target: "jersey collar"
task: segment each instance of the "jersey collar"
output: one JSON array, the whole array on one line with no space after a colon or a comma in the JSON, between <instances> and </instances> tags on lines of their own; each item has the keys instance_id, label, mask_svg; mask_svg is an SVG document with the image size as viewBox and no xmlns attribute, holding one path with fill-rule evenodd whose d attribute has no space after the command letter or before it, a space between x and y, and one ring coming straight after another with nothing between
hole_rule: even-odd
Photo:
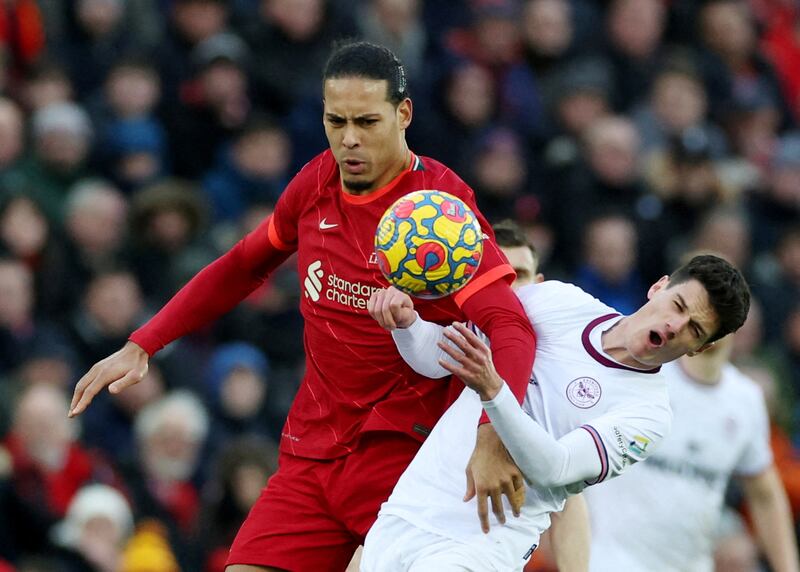
<instances>
[{"instance_id":1,"label":"jersey collar","mask_svg":"<svg viewBox=\"0 0 800 572\"><path fill-rule=\"evenodd\" d=\"M594 319L584 328L582 335L582 344L587 353L597 362L606 367L626 370L641 373L652 374L660 372L660 366L652 369L637 369L618 362L609 357L601 348L599 350L593 343L591 337L592 332L600 325L616 317L621 317L620 313L610 313Z\"/></svg>"},{"instance_id":2,"label":"jersey collar","mask_svg":"<svg viewBox=\"0 0 800 572\"><path fill-rule=\"evenodd\" d=\"M378 199L389 192L397 186L397 185L407 173L414 171L425 170L420 158L415 154L409 150L410 158L409 165L393 179L384 186L368 194L362 195L355 195L347 193L342 189L341 193L344 200L349 203L359 205L366 204Z\"/></svg>"}]
</instances>

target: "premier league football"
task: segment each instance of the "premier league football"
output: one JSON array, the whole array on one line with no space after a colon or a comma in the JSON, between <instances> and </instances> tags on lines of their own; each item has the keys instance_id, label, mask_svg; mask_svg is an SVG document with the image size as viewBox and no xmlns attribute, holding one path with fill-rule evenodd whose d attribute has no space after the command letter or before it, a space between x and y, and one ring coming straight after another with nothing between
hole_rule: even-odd
<instances>
[{"instance_id":1,"label":"premier league football","mask_svg":"<svg viewBox=\"0 0 800 572\"><path fill-rule=\"evenodd\" d=\"M436 190L420 190L403 196L388 208L382 217L376 231L375 247L381 271L391 284L410 295L421 298L436 298L452 294L465 286L476 271L481 261L483 234L475 214L462 200L445 192Z\"/></svg>"}]
</instances>

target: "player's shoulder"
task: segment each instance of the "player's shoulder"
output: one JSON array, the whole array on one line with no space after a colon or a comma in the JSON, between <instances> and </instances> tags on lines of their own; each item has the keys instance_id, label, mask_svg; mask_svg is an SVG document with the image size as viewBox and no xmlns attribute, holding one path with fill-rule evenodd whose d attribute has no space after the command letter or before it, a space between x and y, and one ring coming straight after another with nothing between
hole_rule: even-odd
<instances>
[{"instance_id":1,"label":"player's shoulder","mask_svg":"<svg viewBox=\"0 0 800 572\"><path fill-rule=\"evenodd\" d=\"M547 280L540 283L530 284L517 289L516 294L524 304L530 303L537 304L537 309L541 310L541 304L546 303L556 308L574 308L582 306L590 307L600 312L614 313L615 310L573 284L556 280Z\"/></svg>"},{"instance_id":2,"label":"player's shoulder","mask_svg":"<svg viewBox=\"0 0 800 572\"><path fill-rule=\"evenodd\" d=\"M754 399L763 400L764 396L762 388L752 379L731 363L723 365L722 378L725 385L725 391L730 394L738 400L743 399L745 403L752 403Z\"/></svg>"},{"instance_id":3,"label":"player's shoulder","mask_svg":"<svg viewBox=\"0 0 800 572\"><path fill-rule=\"evenodd\" d=\"M412 171L421 177L430 182L433 186L438 185L437 190L456 193L463 191L473 192L470 188L457 173L447 166L439 161L431 157L415 155L415 163L412 167Z\"/></svg>"}]
</instances>

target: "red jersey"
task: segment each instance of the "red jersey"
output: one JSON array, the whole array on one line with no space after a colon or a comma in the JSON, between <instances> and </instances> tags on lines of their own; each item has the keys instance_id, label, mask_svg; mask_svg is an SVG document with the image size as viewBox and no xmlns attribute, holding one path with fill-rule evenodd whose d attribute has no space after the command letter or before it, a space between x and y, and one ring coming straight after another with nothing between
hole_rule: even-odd
<instances>
[{"instance_id":1,"label":"red jersey","mask_svg":"<svg viewBox=\"0 0 800 572\"><path fill-rule=\"evenodd\" d=\"M380 217L396 199L414 190L438 189L459 197L474 210L485 233L482 261L473 279L454 296L433 300L415 300L416 309L424 319L444 323L466 319L459 307L478 291L502 278L512 281L515 274L494 241L490 225L478 212L472 190L453 172L436 161L412 155L409 167L383 188L367 195L351 195L342 190L339 169L329 149L312 160L295 176L281 196L271 217L227 254L199 274L154 319L130 337L151 355L162 346L233 306L262 281L267 273L295 251L302 289L301 310L305 320L304 341L306 356L306 374L287 418L280 444L281 451L298 456L319 459L334 458L351 452L362 430L401 431L422 441L448 405L448 381L428 379L414 372L401 358L390 335L367 313L367 302L373 292L389 285L380 272L374 252L374 236ZM531 353L530 360L510 358L520 362L519 394L523 395L532 358L532 337L514 334L511 343ZM520 305L519 320L530 327ZM491 315L498 315L505 310L491 307ZM203 320L191 317L202 312ZM509 371L504 378L511 384Z\"/></svg>"},{"instance_id":2,"label":"red jersey","mask_svg":"<svg viewBox=\"0 0 800 572\"><path fill-rule=\"evenodd\" d=\"M287 419L282 438L282 448L299 456L332 457L347 453L360 431L371 429L401 431L423 438L446 408L447 382L421 377L404 362L395 348L391 335L372 319L366 309L370 294L389 285L380 272L374 252L374 238L379 219L393 202L410 192L423 189L439 189L460 197L477 213L473 192L458 176L437 161L412 155L409 168L384 187L367 195L352 195L342 191L339 170L331 151L326 151L307 164L288 186L277 204L270 227L270 239L277 248L298 250L298 272L304 289L300 307L305 320L306 374ZM473 280L455 296L466 297L487 278L513 277L513 271L493 241L486 240L481 264ZM417 311L427 320L447 323L465 319L453 296L437 300L414 300ZM481 227L491 233L488 223L478 214Z\"/></svg>"}]
</instances>

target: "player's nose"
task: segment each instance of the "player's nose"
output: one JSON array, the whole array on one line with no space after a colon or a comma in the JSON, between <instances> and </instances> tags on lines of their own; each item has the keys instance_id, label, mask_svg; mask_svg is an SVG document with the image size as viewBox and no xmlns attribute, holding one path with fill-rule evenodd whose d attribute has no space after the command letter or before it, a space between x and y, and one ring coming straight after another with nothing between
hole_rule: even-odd
<instances>
[{"instance_id":1,"label":"player's nose","mask_svg":"<svg viewBox=\"0 0 800 572\"><path fill-rule=\"evenodd\" d=\"M357 132L354 126L348 124L344 129L342 144L348 148L353 148L359 145L359 140Z\"/></svg>"}]
</instances>

